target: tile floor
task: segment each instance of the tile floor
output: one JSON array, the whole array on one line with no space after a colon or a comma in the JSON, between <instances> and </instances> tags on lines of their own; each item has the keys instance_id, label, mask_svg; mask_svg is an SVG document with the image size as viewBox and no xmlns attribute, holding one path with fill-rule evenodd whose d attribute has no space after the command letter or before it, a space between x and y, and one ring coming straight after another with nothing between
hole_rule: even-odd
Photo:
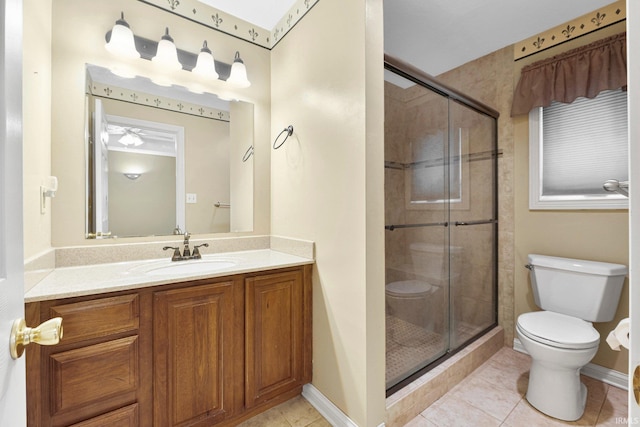
<instances>
[{"instance_id":1,"label":"tile floor","mask_svg":"<svg viewBox=\"0 0 640 427\"><path fill-rule=\"evenodd\" d=\"M528 382L529 356L504 347L460 383L404 427L499 427L538 427L572 425L583 426L621 426L626 424L627 408L627 391L603 383L583 375L582 380L588 388L588 398L585 413L580 420L573 422L564 422L548 417L531 407L524 398ZM330 425L303 397L299 396L242 423L239 427L326 427Z\"/></svg>"},{"instance_id":2,"label":"tile floor","mask_svg":"<svg viewBox=\"0 0 640 427\"><path fill-rule=\"evenodd\" d=\"M627 408L627 391L603 383L588 377L582 376L581 380L589 388L586 409L582 418L574 422L564 422L546 416L530 406L524 397L528 384L529 356L504 347L455 387L406 425L406 427L431 427L474 426L535 427L571 425L586 426L619 426L626 425Z\"/></svg>"},{"instance_id":3,"label":"tile floor","mask_svg":"<svg viewBox=\"0 0 640 427\"><path fill-rule=\"evenodd\" d=\"M237 427L329 427L332 425L324 419L307 400L300 395L277 406L242 423Z\"/></svg>"}]
</instances>

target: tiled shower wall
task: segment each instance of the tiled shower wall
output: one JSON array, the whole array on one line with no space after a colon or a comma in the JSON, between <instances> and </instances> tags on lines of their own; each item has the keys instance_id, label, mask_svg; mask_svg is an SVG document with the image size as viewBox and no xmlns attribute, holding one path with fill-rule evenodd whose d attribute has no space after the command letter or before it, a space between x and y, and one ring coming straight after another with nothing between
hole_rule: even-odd
<instances>
[{"instance_id":1,"label":"tiled shower wall","mask_svg":"<svg viewBox=\"0 0 640 427\"><path fill-rule=\"evenodd\" d=\"M498 159L498 218L499 222L498 235L498 322L504 329L505 345L511 346L513 342L515 322L514 315L514 189L514 126L510 114L514 83L513 46L509 46L436 77L440 81L481 102L500 112L498 123L498 149L503 153Z\"/></svg>"}]
</instances>

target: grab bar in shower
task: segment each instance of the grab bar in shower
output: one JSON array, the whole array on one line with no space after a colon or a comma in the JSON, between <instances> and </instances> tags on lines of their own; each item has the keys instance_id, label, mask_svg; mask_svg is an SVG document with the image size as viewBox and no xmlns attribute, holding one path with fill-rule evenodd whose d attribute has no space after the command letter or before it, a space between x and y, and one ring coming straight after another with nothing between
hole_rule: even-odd
<instances>
[{"instance_id":1,"label":"grab bar in shower","mask_svg":"<svg viewBox=\"0 0 640 427\"><path fill-rule=\"evenodd\" d=\"M458 221L454 222L454 225L457 226L479 225L482 224L494 224L498 222L497 220L493 219L490 219L486 220L466 221Z\"/></svg>"},{"instance_id":2,"label":"grab bar in shower","mask_svg":"<svg viewBox=\"0 0 640 427\"><path fill-rule=\"evenodd\" d=\"M390 225L386 225L385 228L386 230L393 231L396 229L412 228L421 227L442 226L446 227L450 224L447 222L437 222L435 223L430 223L410 224Z\"/></svg>"}]
</instances>

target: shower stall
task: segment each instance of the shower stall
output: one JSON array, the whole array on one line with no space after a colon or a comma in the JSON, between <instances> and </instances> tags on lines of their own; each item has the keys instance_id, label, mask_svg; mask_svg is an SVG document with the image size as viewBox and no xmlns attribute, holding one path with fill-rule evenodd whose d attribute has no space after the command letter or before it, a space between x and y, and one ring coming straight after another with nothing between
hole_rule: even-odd
<instances>
[{"instance_id":1,"label":"shower stall","mask_svg":"<svg viewBox=\"0 0 640 427\"><path fill-rule=\"evenodd\" d=\"M389 395L474 340L497 323L497 123L498 112L441 84L425 73L392 57L385 56L385 203L386 387Z\"/></svg>"}]
</instances>

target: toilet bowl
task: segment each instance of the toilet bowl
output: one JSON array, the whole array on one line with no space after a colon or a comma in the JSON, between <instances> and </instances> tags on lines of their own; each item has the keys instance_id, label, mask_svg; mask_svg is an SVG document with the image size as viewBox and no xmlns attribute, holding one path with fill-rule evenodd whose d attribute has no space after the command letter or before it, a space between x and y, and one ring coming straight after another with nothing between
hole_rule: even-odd
<instances>
[{"instance_id":1,"label":"toilet bowl","mask_svg":"<svg viewBox=\"0 0 640 427\"><path fill-rule=\"evenodd\" d=\"M433 330L434 318L432 309L433 305L432 295L436 292L438 288L426 282L419 280L404 280L388 283L385 288L387 314L408 323L407 325L396 325L390 328L391 338L399 344L412 347L422 345L428 340L428 336L425 332Z\"/></svg>"},{"instance_id":2,"label":"toilet bowl","mask_svg":"<svg viewBox=\"0 0 640 427\"><path fill-rule=\"evenodd\" d=\"M532 364L530 369L528 390L526 396L528 402L542 412L560 419L571 421L579 419L584 411L587 394L586 388L580 381L580 369L590 362L597 352L600 336L590 323L574 317L547 311L524 313L519 317L516 326L516 332L523 346L532 358Z\"/></svg>"},{"instance_id":3,"label":"toilet bowl","mask_svg":"<svg viewBox=\"0 0 640 427\"><path fill-rule=\"evenodd\" d=\"M531 254L526 267L530 270L531 284L535 302L543 311L524 313L519 316L516 323L516 334L532 359L526 398L533 407L550 416L567 421L575 421L583 415L587 396L587 389L580 381L580 371L597 353L600 336L590 322L604 322L612 320L616 312L623 283L628 269L623 265Z\"/></svg>"}]
</instances>

